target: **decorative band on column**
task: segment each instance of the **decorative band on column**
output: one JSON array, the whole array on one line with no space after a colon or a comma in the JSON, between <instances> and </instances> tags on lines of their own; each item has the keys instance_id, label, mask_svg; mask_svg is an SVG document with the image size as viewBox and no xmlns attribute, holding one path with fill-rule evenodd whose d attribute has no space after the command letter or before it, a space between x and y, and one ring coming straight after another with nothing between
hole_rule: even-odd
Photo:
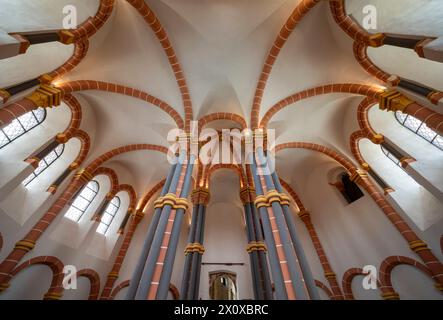
<instances>
[{"instance_id":1,"label":"decorative band on column","mask_svg":"<svg viewBox=\"0 0 443 320\"><path fill-rule=\"evenodd\" d=\"M357 183L361 181L362 179L366 179L367 178L367 174L366 171L359 169L356 170L351 174L350 179L350 181Z\"/></svg>"},{"instance_id":2,"label":"decorative band on column","mask_svg":"<svg viewBox=\"0 0 443 320\"><path fill-rule=\"evenodd\" d=\"M333 272L325 272L324 275L326 279L334 279L336 276L337 275Z\"/></svg>"},{"instance_id":3,"label":"decorative band on column","mask_svg":"<svg viewBox=\"0 0 443 320\"><path fill-rule=\"evenodd\" d=\"M165 205L169 205L174 209L182 209L185 211L188 209L189 205L189 201L185 198L180 198L176 196L176 195L172 193L169 193L162 197L159 197L154 203L154 207L155 209L159 208L163 208Z\"/></svg>"},{"instance_id":4,"label":"decorative band on column","mask_svg":"<svg viewBox=\"0 0 443 320\"><path fill-rule=\"evenodd\" d=\"M443 285L439 283L437 283L434 285L436 288L436 289L442 292L443 292ZM1 291L1 284L0 286L0 293Z\"/></svg>"},{"instance_id":5,"label":"decorative band on column","mask_svg":"<svg viewBox=\"0 0 443 320\"><path fill-rule=\"evenodd\" d=\"M135 212L135 216L136 218L141 220L144 216L144 211L143 213L142 209L137 209Z\"/></svg>"},{"instance_id":6,"label":"decorative band on column","mask_svg":"<svg viewBox=\"0 0 443 320\"><path fill-rule=\"evenodd\" d=\"M10 283L4 283L0 284L0 293L4 291L10 287Z\"/></svg>"},{"instance_id":7,"label":"decorative band on column","mask_svg":"<svg viewBox=\"0 0 443 320\"><path fill-rule=\"evenodd\" d=\"M62 296L62 294L61 293L53 292L49 292L45 294L43 300L59 300Z\"/></svg>"},{"instance_id":8,"label":"decorative band on column","mask_svg":"<svg viewBox=\"0 0 443 320\"><path fill-rule=\"evenodd\" d=\"M35 246L35 242L31 240L22 240L18 242L15 245L14 249L19 249L23 250L27 252L31 251Z\"/></svg>"},{"instance_id":9,"label":"decorative band on column","mask_svg":"<svg viewBox=\"0 0 443 320\"><path fill-rule=\"evenodd\" d=\"M189 253L196 252L200 254L203 254L205 251L205 249L203 245L199 243L189 243L186 247L184 251L185 255L188 255Z\"/></svg>"},{"instance_id":10,"label":"decorative band on column","mask_svg":"<svg viewBox=\"0 0 443 320\"><path fill-rule=\"evenodd\" d=\"M93 175L85 169L83 169L79 171L74 175L75 180L76 179L80 179L84 181L84 182L88 182L93 179Z\"/></svg>"},{"instance_id":11,"label":"decorative band on column","mask_svg":"<svg viewBox=\"0 0 443 320\"><path fill-rule=\"evenodd\" d=\"M421 240L417 240L409 242L409 245L410 249L414 251L414 252L418 252L423 250L427 250L428 248L427 244Z\"/></svg>"},{"instance_id":12,"label":"decorative band on column","mask_svg":"<svg viewBox=\"0 0 443 320\"><path fill-rule=\"evenodd\" d=\"M414 102L415 101L411 100L401 93L395 90L390 90L388 89L381 93L380 96L379 107L381 110L394 111L399 111L404 112L405 108Z\"/></svg>"},{"instance_id":13,"label":"decorative band on column","mask_svg":"<svg viewBox=\"0 0 443 320\"><path fill-rule=\"evenodd\" d=\"M271 207L273 202L277 202L283 205L289 205L290 203L290 198L286 194L277 192L276 190L269 190L265 195L261 195L257 196L255 201L254 202L254 203L258 209L262 207Z\"/></svg>"},{"instance_id":14,"label":"decorative band on column","mask_svg":"<svg viewBox=\"0 0 443 320\"><path fill-rule=\"evenodd\" d=\"M210 198L210 194L208 189L206 188L200 187L195 189L194 189L191 195L191 200L194 205L200 204L205 205L207 205L209 202Z\"/></svg>"},{"instance_id":15,"label":"decorative band on column","mask_svg":"<svg viewBox=\"0 0 443 320\"><path fill-rule=\"evenodd\" d=\"M254 251L262 251L266 253L267 252L267 248L264 242L262 241L252 241L247 245L246 250L249 254L250 253Z\"/></svg>"},{"instance_id":16,"label":"decorative band on column","mask_svg":"<svg viewBox=\"0 0 443 320\"><path fill-rule=\"evenodd\" d=\"M119 277L119 273L117 272L110 272L107 276L108 279L117 279Z\"/></svg>"},{"instance_id":17,"label":"decorative band on column","mask_svg":"<svg viewBox=\"0 0 443 320\"><path fill-rule=\"evenodd\" d=\"M400 299L399 294L393 291L389 291L391 292L386 292L381 294L381 296L384 298L382 299L389 300L398 300Z\"/></svg>"},{"instance_id":18,"label":"decorative band on column","mask_svg":"<svg viewBox=\"0 0 443 320\"><path fill-rule=\"evenodd\" d=\"M255 198L256 198L256 192L254 188L250 186L247 186L240 189L240 197L243 204L249 203L253 203Z\"/></svg>"},{"instance_id":19,"label":"decorative band on column","mask_svg":"<svg viewBox=\"0 0 443 320\"><path fill-rule=\"evenodd\" d=\"M309 219L310 217L310 212L306 210L302 210L298 212L299 219L300 217L302 220L305 219Z\"/></svg>"}]
</instances>

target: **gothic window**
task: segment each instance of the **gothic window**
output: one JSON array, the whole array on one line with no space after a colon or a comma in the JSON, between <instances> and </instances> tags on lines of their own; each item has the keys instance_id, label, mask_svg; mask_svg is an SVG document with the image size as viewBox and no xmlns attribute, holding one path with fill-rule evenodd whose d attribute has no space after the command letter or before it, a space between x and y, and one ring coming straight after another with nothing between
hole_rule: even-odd
<instances>
[{"instance_id":1,"label":"gothic window","mask_svg":"<svg viewBox=\"0 0 443 320\"><path fill-rule=\"evenodd\" d=\"M405 114L399 111L394 114L396 118L399 123L419 136L427 141L441 150L443 150L443 137L431 129L423 122L417 119L410 115Z\"/></svg>"},{"instance_id":2,"label":"gothic window","mask_svg":"<svg viewBox=\"0 0 443 320\"><path fill-rule=\"evenodd\" d=\"M120 205L120 201L119 197L115 196L108 205L106 209L101 218L100 224L99 225L97 229L97 232L103 234L104 236L108 230L119 209Z\"/></svg>"},{"instance_id":3,"label":"gothic window","mask_svg":"<svg viewBox=\"0 0 443 320\"><path fill-rule=\"evenodd\" d=\"M79 222L81 218L88 208L96 196L99 190L99 185L97 181L91 180L81 191L77 196L64 216L76 222Z\"/></svg>"},{"instance_id":4,"label":"gothic window","mask_svg":"<svg viewBox=\"0 0 443 320\"><path fill-rule=\"evenodd\" d=\"M44 121L46 117L46 111L44 108L40 108L29 112L15 119L8 125L0 130L0 149L4 147L29 131L36 127Z\"/></svg>"},{"instance_id":5,"label":"gothic window","mask_svg":"<svg viewBox=\"0 0 443 320\"><path fill-rule=\"evenodd\" d=\"M58 146L45 157L40 161L38 167L21 183L25 186L26 186L44 171L58 159L62 154L64 150L64 144L61 144Z\"/></svg>"}]
</instances>

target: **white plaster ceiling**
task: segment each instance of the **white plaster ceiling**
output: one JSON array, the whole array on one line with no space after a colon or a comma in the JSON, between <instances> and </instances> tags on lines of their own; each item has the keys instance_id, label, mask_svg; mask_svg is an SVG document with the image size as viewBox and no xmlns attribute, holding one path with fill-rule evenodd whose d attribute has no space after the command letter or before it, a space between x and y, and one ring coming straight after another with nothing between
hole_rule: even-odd
<instances>
[{"instance_id":1,"label":"white plaster ceiling","mask_svg":"<svg viewBox=\"0 0 443 320\"><path fill-rule=\"evenodd\" d=\"M277 35L299 0L160 0L146 1L158 17L168 35L183 69L192 99L195 120L214 112L232 112L242 115L248 123L255 89L265 59ZM167 58L153 32L133 7L124 0L117 0L113 16L91 40L91 48L83 62L62 81L81 79L113 82L143 90L167 102L183 116L184 112L180 93ZM375 84L380 83L363 71L353 57L351 39L334 23L327 1L321 1L296 28L281 51L267 84L263 98L261 115L276 102L296 92L318 85L348 82ZM87 162L113 148L132 143L154 143L167 146L165 133L175 125L169 116L158 108L133 98L102 92L75 93L86 109L82 128L92 134L92 147ZM356 128L356 110L361 98L338 94L332 94L305 100L291 106L276 115L269 126L277 129L278 143L301 140L323 144L349 155L349 136ZM80 21L95 13L98 1L84 0L33 2L0 0L0 28L8 31L59 27L61 6L68 3L78 5ZM373 1L364 3L375 3L381 10L380 27L383 31L398 32L406 30L416 33L440 30L430 22L443 23L436 9L441 7L441 1L407 1L408 5L401 6L399 1ZM54 44L45 44L30 49L30 54L0 61L0 85L10 84L29 79L57 67L72 52L72 48ZM126 167L123 180L131 181L139 195L167 174L168 165L163 155L151 151L126 153L114 159L116 169ZM402 49L402 59L396 59L391 48L376 49L372 58L388 71L407 77L423 80L426 84L440 88L438 82L438 73L428 61L420 61L427 72L418 76L414 64L419 58ZM328 160L324 156L308 151L279 152L277 163L280 171L288 177L299 174L303 175ZM351 6L348 1L349 10L356 16L363 2L357 0ZM53 46L57 46L56 55L44 60L42 54ZM399 13L391 24L386 18L390 11ZM223 121L210 126L221 130ZM422 18L432 14L429 25ZM411 3L419 3L427 9L420 9ZM5 16L5 7L11 12ZM230 128L233 122L226 122ZM32 52L41 50L39 55Z\"/></svg>"}]
</instances>

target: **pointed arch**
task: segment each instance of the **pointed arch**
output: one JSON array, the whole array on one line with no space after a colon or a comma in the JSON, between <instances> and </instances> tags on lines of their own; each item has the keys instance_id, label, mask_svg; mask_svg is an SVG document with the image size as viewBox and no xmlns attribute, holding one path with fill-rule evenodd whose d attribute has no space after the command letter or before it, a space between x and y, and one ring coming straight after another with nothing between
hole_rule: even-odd
<instances>
[{"instance_id":1,"label":"pointed arch","mask_svg":"<svg viewBox=\"0 0 443 320\"><path fill-rule=\"evenodd\" d=\"M87 278L90 282L90 289L89 293L88 300L97 300L98 298L100 287L100 279L99 275L95 270L86 268L88 269L83 269L78 271L77 273L77 277L83 277Z\"/></svg>"}]
</instances>

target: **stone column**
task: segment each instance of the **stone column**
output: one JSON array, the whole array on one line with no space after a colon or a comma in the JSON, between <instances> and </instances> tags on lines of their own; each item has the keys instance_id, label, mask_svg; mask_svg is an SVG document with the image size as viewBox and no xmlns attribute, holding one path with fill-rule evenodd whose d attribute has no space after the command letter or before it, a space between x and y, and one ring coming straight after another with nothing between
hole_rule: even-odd
<instances>
[{"instance_id":1,"label":"stone column","mask_svg":"<svg viewBox=\"0 0 443 320\"><path fill-rule=\"evenodd\" d=\"M205 250L203 246L204 224L206 211L206 207L209 201L210 197L208 189L201 187L194 190L192 194L192 201L194 205L191 226L188 239L188 244L185 250L185 263L184 267L181 291L181 299L186 300L194 300L198 299L199 287L199 282L201 267L201 257Z\"/></svg>"}]
</instances>

